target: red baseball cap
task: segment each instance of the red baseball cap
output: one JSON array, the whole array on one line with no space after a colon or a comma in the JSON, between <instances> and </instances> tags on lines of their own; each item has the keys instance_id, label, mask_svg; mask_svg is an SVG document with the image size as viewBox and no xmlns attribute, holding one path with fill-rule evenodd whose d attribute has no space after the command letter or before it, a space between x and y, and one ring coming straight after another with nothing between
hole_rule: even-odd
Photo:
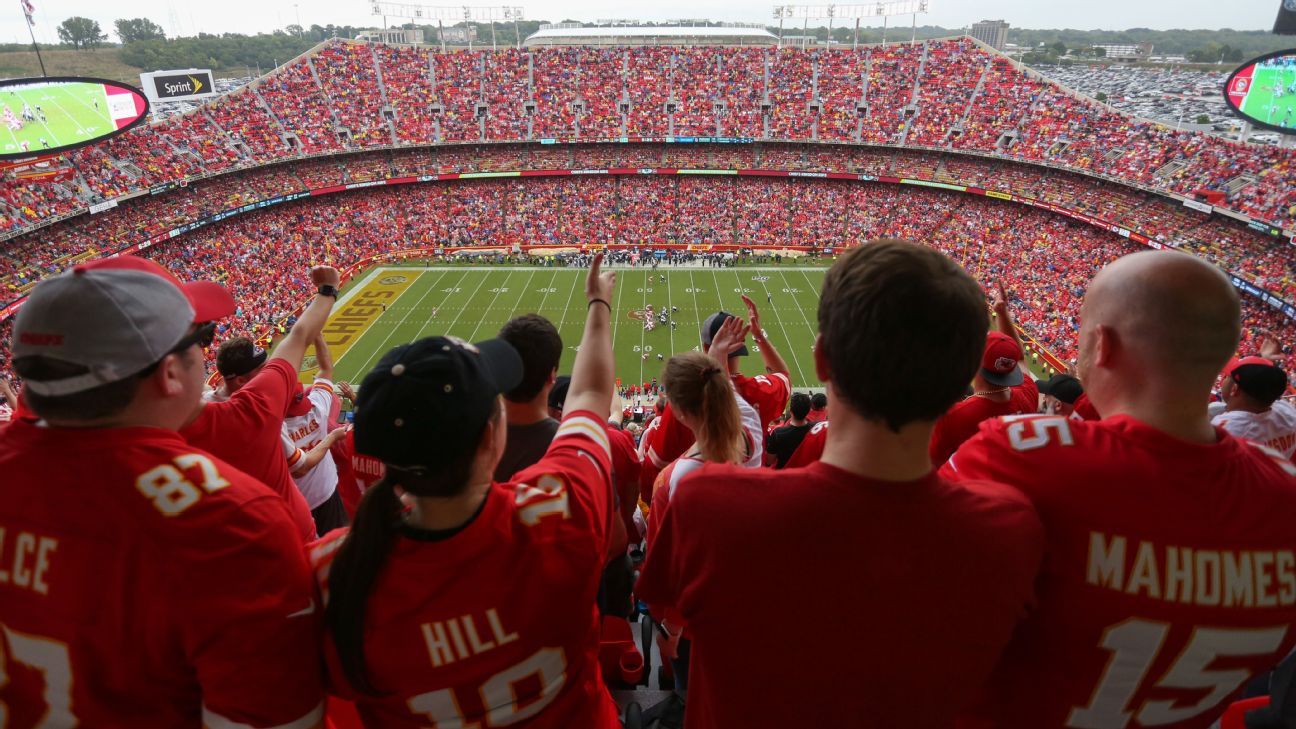
<instances>
[{"instance_id":1,"label":"red baseball cap","mask_svg":"<svg viewBox=\"0 0 1296 729\"><path fill-rule=\"evenodd\" d=\"M1005 387L1016 386L1023 381L1024 375L1018 365L1023 356L1021 347L1015 339L999 331L992 331L988 333L979 372L983 379L995 385Z\"/></svg>"},{"instance_id":2,"label":"red baseball cap","mask_svg":"<svg viewBox=\"0 0 1296 729\"><path fill-rule=\"evenodd\" d=\"M1282 396L1288 386L1288 379L1286 373L1269 359L1259 356L1234 357L1223 370L1223 377L1232 381L1247 395L1263 403L1271 404Z\"/></svg>"}]
</instances>

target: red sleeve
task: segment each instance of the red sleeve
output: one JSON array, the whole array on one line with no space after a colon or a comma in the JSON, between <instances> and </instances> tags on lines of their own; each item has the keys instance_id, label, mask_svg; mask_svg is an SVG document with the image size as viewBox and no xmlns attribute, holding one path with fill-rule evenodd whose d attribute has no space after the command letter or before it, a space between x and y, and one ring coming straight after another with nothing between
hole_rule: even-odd
<instances>
[{"instance_id":1,"label":"red sleeve","mask_svg":"<svg viewBox=\"0 0 1296 729\"><path fill-rule=\"evenodd\" d=\"M221 511L221 530L192 529L188 539L177 542L165 559L173 568L177 607L185 618L179 621L183 649L202 689L203 724L211 729L250 727L312 726L322 715L322 692L319 644L322 612L316 602L313 581L302 544L281 500L267 492L265 496L241 505L240 509Z\"/></svg>"},{"instance_id":2,"label":"red sleeve","mask_svg":"<svg viewBox=\"0 0 1296 729\"><path fill-rule=\"evenodd\" d=\"M1101 416L1091 402L1086 394L1082 393L1076 401L1074 405L1075 410L1085 421L1094 421L1101 420Z\"/></svg>"},{"instance_id":3,"label":"red sleeve","mask_svg":"<svg viewBox=\"0 0 1296 729\"><path fill-rule=\"evenodd\" d=\"M799 468L809 465L821 459L826 441L829 421L822 421L811 428L785 465L783 469Z\"/></svg>"},{"instance_id":4,"label":"red sleeve","mask_svg":"<svg viewBox=\"0 0 1296 729\"><path fill-rule=\"evenodd\" d=\"M297 373L285 359L272 358L252 380L232 396L228 402L238 402L243 407L255 407L258 412L268 412L277 413L281 418L285 415L296 394L301 391Z\"/></svg>"},{"instance_id":5,"label":"red sleeve","mask_svg":"<svg viewBox=\"0 0 1296 729\"><path fill-rule=\"evenodd\" d=\"M636 583L635 592L638 598L651 606L655 616L679 616L683 611L686 576L697 576L697 571L688 566L688 547L686 540L690 530L680 525L681 512L688 512L687 503L682 510L677 503L668 508L663 504L654 506L649 515L651 534L646 558L640 578ZM671 501L679 501L690 483L703 477L705 468L687 475L681 480ZM663 484L668 483L669 471L665 471L658 481Z\"/></svg>"},{"instance_id":6,"label":"red sleeve","mask_svg":"<svg viewBox=\"0 0 1296 729\"><path fill-rule=\"evenodd\" d=\"M771 422L785 412L790 396L790 385L787 375L780 373L774 373L767 375L759 375L755 377L739 377L734 380L740 396L756 409L760 416L762 428L767 428Z\"/></svg>"},{"instance_id":7,"label":"red sleeve","mask_svg":"<svg viewBox=\"0 0 1296 729\"><path fill-rule=\"evenodd\" d=\"M595 536L600 562L607 553L612 530L613 502L610 443L605 428L606 421L588 411L576 411L566 414L544 456L535 464L521 471L511 479L509 486L516 491L516 508L518 517L525 525L534 526L544 523L550 517L562 516L560 523L565 527L590 532Z\"/></svg>"},{"instance_id":8,"label":"red sleeve","mask_svg":"<svg viewBox=\"0 0 1296 729\"><path fill-rule=\"evenodd\" d=\"M613 484L617 499L617 505L620 518L627 539L637 531L632 516L639 500L640 484L640 462L634 447L633 437L629 433L609 425L606 429L610 438L612 457Z\"/></svg>"},{"instance_id":9,"label":"red sleeve","mask_svg":"<svg viewBox=\"0 0 1296 729\"><path fill-rule=\"evenodd\" d=\"M649 430L645 435L644 462L652 465L654 469L659 470L685 453L694 442L695 438L691 430L675 418L669 403L657 420L656 427Z\"/></svg>"},{"instance_id":10,"label":"red sleeve","mask_svg":"<svg viewBox=\"0 0 1296 729\"><path fill-rule=\"evenodd\" d=\"M933 464L943 464L967 438L966 429L959 417L957 409L951 409L936 422L929 445L929 455Z\"/></svg>"}]
</instances>

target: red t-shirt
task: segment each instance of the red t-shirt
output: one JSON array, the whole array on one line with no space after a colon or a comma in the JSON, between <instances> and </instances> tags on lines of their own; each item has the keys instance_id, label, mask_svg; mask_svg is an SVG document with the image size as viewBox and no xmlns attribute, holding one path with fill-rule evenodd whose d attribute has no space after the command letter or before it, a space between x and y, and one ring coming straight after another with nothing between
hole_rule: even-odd
<instances>
[{"instance_id":1,"label":"red t-shirt","mask_svg":"<svg viewBox=\"0 0 1296 729\"><path fill-rule=\"evenodd\" d=\"M1183 729L1209 726L1252 677L1271 668L1296 642L1296 468L1279 456L1217 430L1220 439L1213 445L1192 444L1172 437L1124 415L1090 423L1056 416L1022 416L990 421L954 455L942 472L956 478L993 479L1015 486L1031 498L1046 528L1047 555L1039 583L1039 606L1019 628L997 672L985 706L978 711L1002 727L1169 727Z\"/></svg>"},{"instance_id":2,"label":"red t-shirt","mask_svg":"<svg viewBox=\"0 0 1296 729\"><path fill-rule=\"evenodd\" d=\"M609 438L613 487L617 497L617 508L623 529L615 532L618 538L619 545L613 545L613 553L623 552L631 535L635 535L633 541L639 541L633 515L639 499L640 463L633 437L630 433L608 424L606 430Z\"/></svg>"},{"instance_id":3,"label":"red t-shirt","mask_svg":"<svg viewBox=\"0 0 1296 729\"><path fill-rule=\"evenodd\" d=\"M800 468L820 460L826 443L830 421L825 420L816 424L807 433L798 447L785 465L783 469Z\"/></svg>"},{"instance_id":4,"label":"red t-shirt","mask_svg":"<svg viewBox=\"0 0 1296 729\"><path fill-rule=\"evenodd\" d=\"M1027 376L1021 384L1010 389L1010 400L999 402L977 396L971 396L956 404L938 420L932 434L929 451L932 462L938 467L948 460L963 442L975 435L981 422L988 419L1008 415L1037 413L1039 396L1037 387L1033 379Z\"/></svg>"},{"instance_id":5,"label":"red t-shirt","mask_svg":"<svg viewBox=\"0 0 1296 729\"><path fill-rule=\"evenodd\" d=\"M1101 420L1101 416L1091 402L1086 394L1082 393L1077 399L1074 405L1074 414L1078 415L1080 419L1096 421Z\"/></svg>"},{"instance_id":6,"label":"red t-shirt","mask_svg":"<svg viewBox=\"0 0 1296 729\"><path fill-rule=\"evenodd\" d=\"M826 421L828 417L826 409L818 410L813 409L806 415L806 420L813 423L817 423Z\"/></svg>"},{"instance_id":7,"label":"red t-shirt","mask_svg":"<svg viewBox=\"0 0 1296 729\"><path fill-rule=\"evenodd\" d=\"M511 483L495 484L476 518L456 534L433 542L404 532L385 564L367 604L365 646L369 678L384 697L358 696L348 685L329 636L325 650L331 692L355 701L367 727L495 726L620 728L617 710L601 678L598 659L599 621L595 600L608 549L613 514L608 440L602 418L587 412L567 413L543 459L518 473ZM311 554L327 600L327 566L346 532L339 529L317 544Z\"/></svg>"},{"instance_id":8,"label":"red t-shirt","mask_svg":"<svg viewBox=\"0 0 1296 729\"><path fill-rule=\"evenodd\" d=\"M877 727L948 727L979 688L1028 605L1042 552L1042 529L1029 503L1020 493L995 483L955 484L931 475L910 483L871 481L820 462L804 469L768 470L709 464L685 477L676 487L635 592L643 601L678 608L693 635L686 723L689 729L857 726L863 721ZM771 687L777 687L778 701L769 701Z\"/></svg>"},{"instance_id":9,"label":"red t-shirt","mask_svg":"<svg viewBox=\"0 0 1296 729\"><path fill-rule=\"evenodd\" d=\"M8 727L60 726L164 728L306 726L322 717L318 644L319 618L308 564L283 502L254 479L183 441L175 432L152 428L87 430L55 429L15 420L0 437L0 464L4 495L0 502L0 673L0 707L7 707Z\"/></svg>"},{"instance_id":10,"label":"red t-shirt","mask_svg":"<svg viewBox=\"0 0 1296 729\"><path fill-rule=\"evenodd\" d=\"M290 404L301 391L296 371L284 359L272 358L250 382L225 401L205 403L198 418L179 432L191 444L212 453L267 485L285 501L301 539L304 543L315 538L315 526L307 503L293 481L288 464L283 454L280 435L284 418Z\"/></svg>"}]
</instances>

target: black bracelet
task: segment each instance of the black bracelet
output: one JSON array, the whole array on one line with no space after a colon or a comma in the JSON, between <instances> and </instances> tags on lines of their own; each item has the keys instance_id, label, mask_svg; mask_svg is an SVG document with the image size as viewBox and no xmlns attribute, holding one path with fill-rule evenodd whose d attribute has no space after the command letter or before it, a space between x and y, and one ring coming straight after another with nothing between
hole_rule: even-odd
<instances>
[{"instance_id":1,"label":"black bracelet","mask_svg":"<svg viewBox=\"0 0 1296 729\"><path fill-rule=\"evenodd\" d=\"M608 301L599 298L593 298L588 303L587 309L591 306L596 303L601 303L608 307L609 314L611 311L611 307Z\"/></svg>"}]
</instances>

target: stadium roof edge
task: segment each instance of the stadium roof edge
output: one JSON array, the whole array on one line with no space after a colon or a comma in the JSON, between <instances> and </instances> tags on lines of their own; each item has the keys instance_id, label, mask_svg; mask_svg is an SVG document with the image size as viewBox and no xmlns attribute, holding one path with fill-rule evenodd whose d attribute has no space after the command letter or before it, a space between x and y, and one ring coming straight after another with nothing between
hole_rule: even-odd
<instances>
[{"instance_id":1,"label":"stadium roof edge","mask_svg":"<svg viewBox=\"0 0 1296 729\"><path fill-rule=\"evenodd\" d=\"M643 41L658 40L694 40L716 42L728 40L740 43L776 44L779 39L765 28L697 26L605 26L577 28L555 28L538 30L523 41L523 46L559 45L568 43L628 41L635 45L649 45Z\"/></svg>"}]
</instances>

